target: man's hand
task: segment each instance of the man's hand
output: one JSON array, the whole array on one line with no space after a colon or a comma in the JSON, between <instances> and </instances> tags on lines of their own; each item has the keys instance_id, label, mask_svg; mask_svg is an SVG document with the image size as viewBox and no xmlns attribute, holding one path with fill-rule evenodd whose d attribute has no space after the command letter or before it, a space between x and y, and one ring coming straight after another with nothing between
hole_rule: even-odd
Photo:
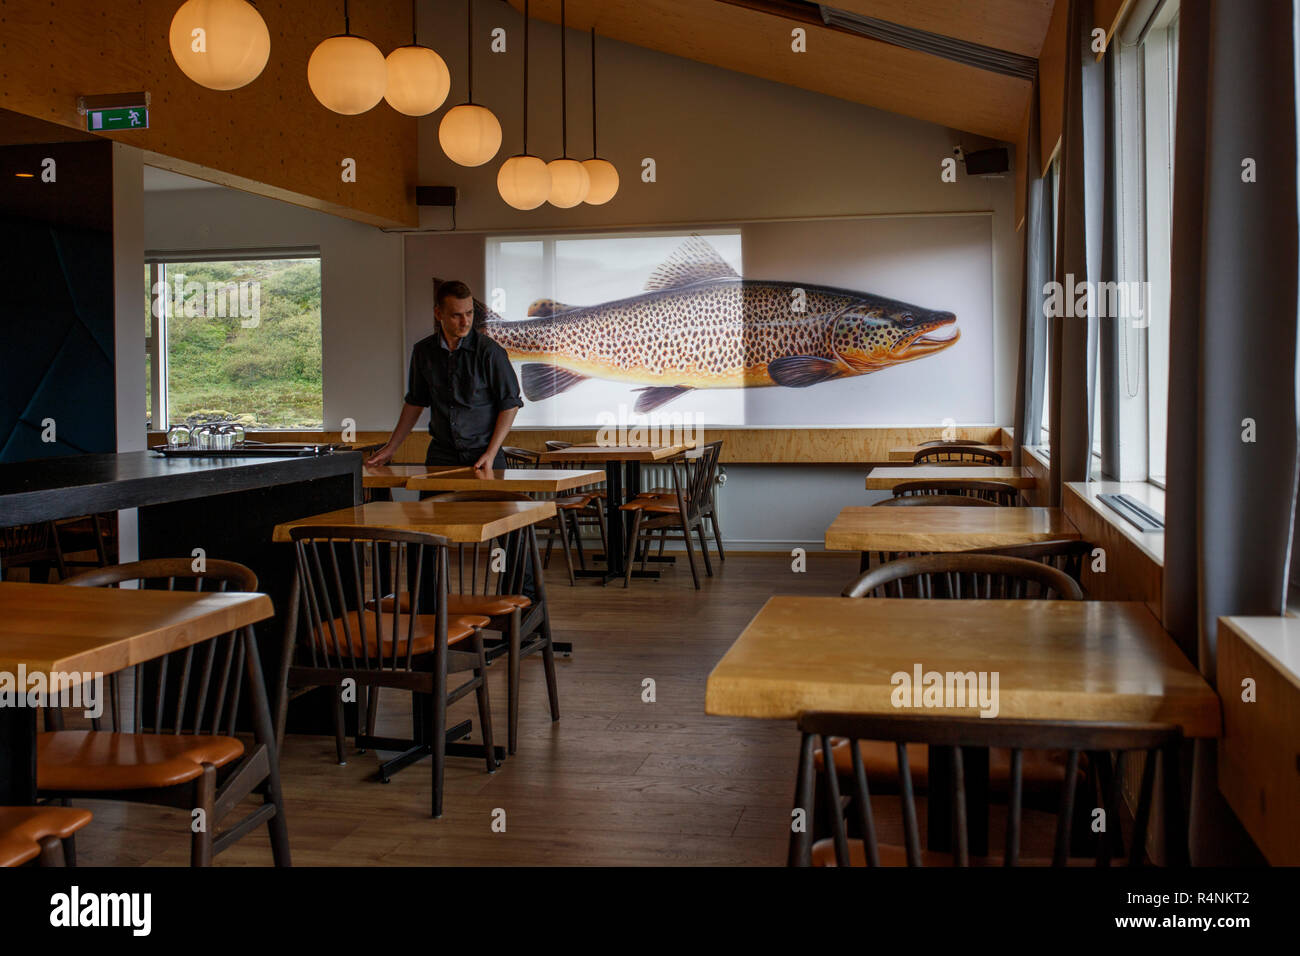
<instances>
[{"instance_id":1,"label":"man's hand","mask_svg":"<svg viewBox=\"0 0 1300 956\"><path fill-rule=\"evenodd\" d=\"M491 469L496 453L489 449L475 461L473 467L477 470L487 470Z\"/></svg>"},{"instance_id":2,"label":"man's hand","mask_svg":"<svg viewBox=\"0 0 1300 956\"><path fill-rule=\"evenodd\" d=\"M377 467L385 465L390 461L395 453L395 449L386 444L380 448L369 458L365 462L366 467Z\"/></svg>"}]
</instances>

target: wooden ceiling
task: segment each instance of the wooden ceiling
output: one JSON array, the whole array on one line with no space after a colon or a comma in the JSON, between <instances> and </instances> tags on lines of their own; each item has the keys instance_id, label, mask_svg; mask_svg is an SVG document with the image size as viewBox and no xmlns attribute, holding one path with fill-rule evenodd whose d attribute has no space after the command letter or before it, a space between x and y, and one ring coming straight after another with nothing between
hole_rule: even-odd
<instances>
[{"instance_id":1,"label":"wooden ceiling","mask_svg":"<svg viewBox=\"0 0 1300 956\"><path fill-rule=\"evenodd\" d=\"M1032 88L1029 80L1001 75L837 30L795 22L764 12L715 0L568 0L566 14L569 27L584 31L594 26L599 35L999 140L1018 141ZM838 0L839 9L1032 57L1040 55L1054 0ZM561 0L530 0L532 17L559 23ZM791 52L791 31L795 25L807 28L807 53ZM521 13L525 0L508 0Z\"/></svg>"}]
</instances>

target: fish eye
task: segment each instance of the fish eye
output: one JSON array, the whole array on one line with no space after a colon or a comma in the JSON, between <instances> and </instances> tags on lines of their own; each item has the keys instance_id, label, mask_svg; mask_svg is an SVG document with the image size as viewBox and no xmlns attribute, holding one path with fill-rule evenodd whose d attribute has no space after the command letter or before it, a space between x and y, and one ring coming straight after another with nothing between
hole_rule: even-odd
<instances>
[{"instance_id":1,"label":"fish eye","mask_svg":"<svg viewBox=\"0 0 1300 956\"><path fill-rule=\"evenodd\" d=\"M913 325L915 320L913 315L910 313L903 313L899 316L899 320L904 326L909 326Z\"/></svg>"}]
</instances>

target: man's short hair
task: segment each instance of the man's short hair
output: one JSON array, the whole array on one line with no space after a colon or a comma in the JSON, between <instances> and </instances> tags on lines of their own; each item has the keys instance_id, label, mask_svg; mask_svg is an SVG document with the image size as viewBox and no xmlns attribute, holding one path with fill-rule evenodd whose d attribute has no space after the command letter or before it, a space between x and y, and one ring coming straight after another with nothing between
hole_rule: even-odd
<instances>
[{"instance_id":1,"label":"man's short hair","mask_svg":"<svg viewBox=\"0 0 1300 956\"><path fill-rule=\"evenodd\" d=\"M458 280L449 280L439 284L435 294L435 306L442 306L447 298L461 299L472 298L472 291L466 283Z\"/></svg>"}]
</instances>

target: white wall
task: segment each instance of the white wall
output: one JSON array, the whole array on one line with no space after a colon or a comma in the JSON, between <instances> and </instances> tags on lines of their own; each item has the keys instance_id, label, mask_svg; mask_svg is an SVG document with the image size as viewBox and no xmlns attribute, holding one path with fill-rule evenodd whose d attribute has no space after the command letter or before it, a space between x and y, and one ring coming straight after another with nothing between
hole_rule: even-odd
<instances>
[{"instance_id":1,"label":"white wall","mask_svg":"<svg viewBox=\"0 0 1300 956\"><path fill-rule=\"evenodd\" d=\"M115 344L115 397L116 451L121 452L144 450L147 444L145 387L144 318L141 305L144 300L143 255L144 244L143 171L140 150L115 142L112 147ZM128 562L138 559L138 517L136 508L118 511L119 561Z\"/></svg>"},{"instance_id":2,"label":"white wall","mask_svg":"<svg viewBox=\"0 0 1300 956\"><path fill-rule=\"evenodd\" d=\"M319 246L322 259L322 319L325 429L338 430L343 417L355 419L358 430L391 429L399 412L405 387L402 349L403 285L402 237L372 227L273 200L223 188L148 192L144 201L144 248L152 250L226 249ZM143 323L138 338L143 343Z\"/></svg>"}]
</instances>

